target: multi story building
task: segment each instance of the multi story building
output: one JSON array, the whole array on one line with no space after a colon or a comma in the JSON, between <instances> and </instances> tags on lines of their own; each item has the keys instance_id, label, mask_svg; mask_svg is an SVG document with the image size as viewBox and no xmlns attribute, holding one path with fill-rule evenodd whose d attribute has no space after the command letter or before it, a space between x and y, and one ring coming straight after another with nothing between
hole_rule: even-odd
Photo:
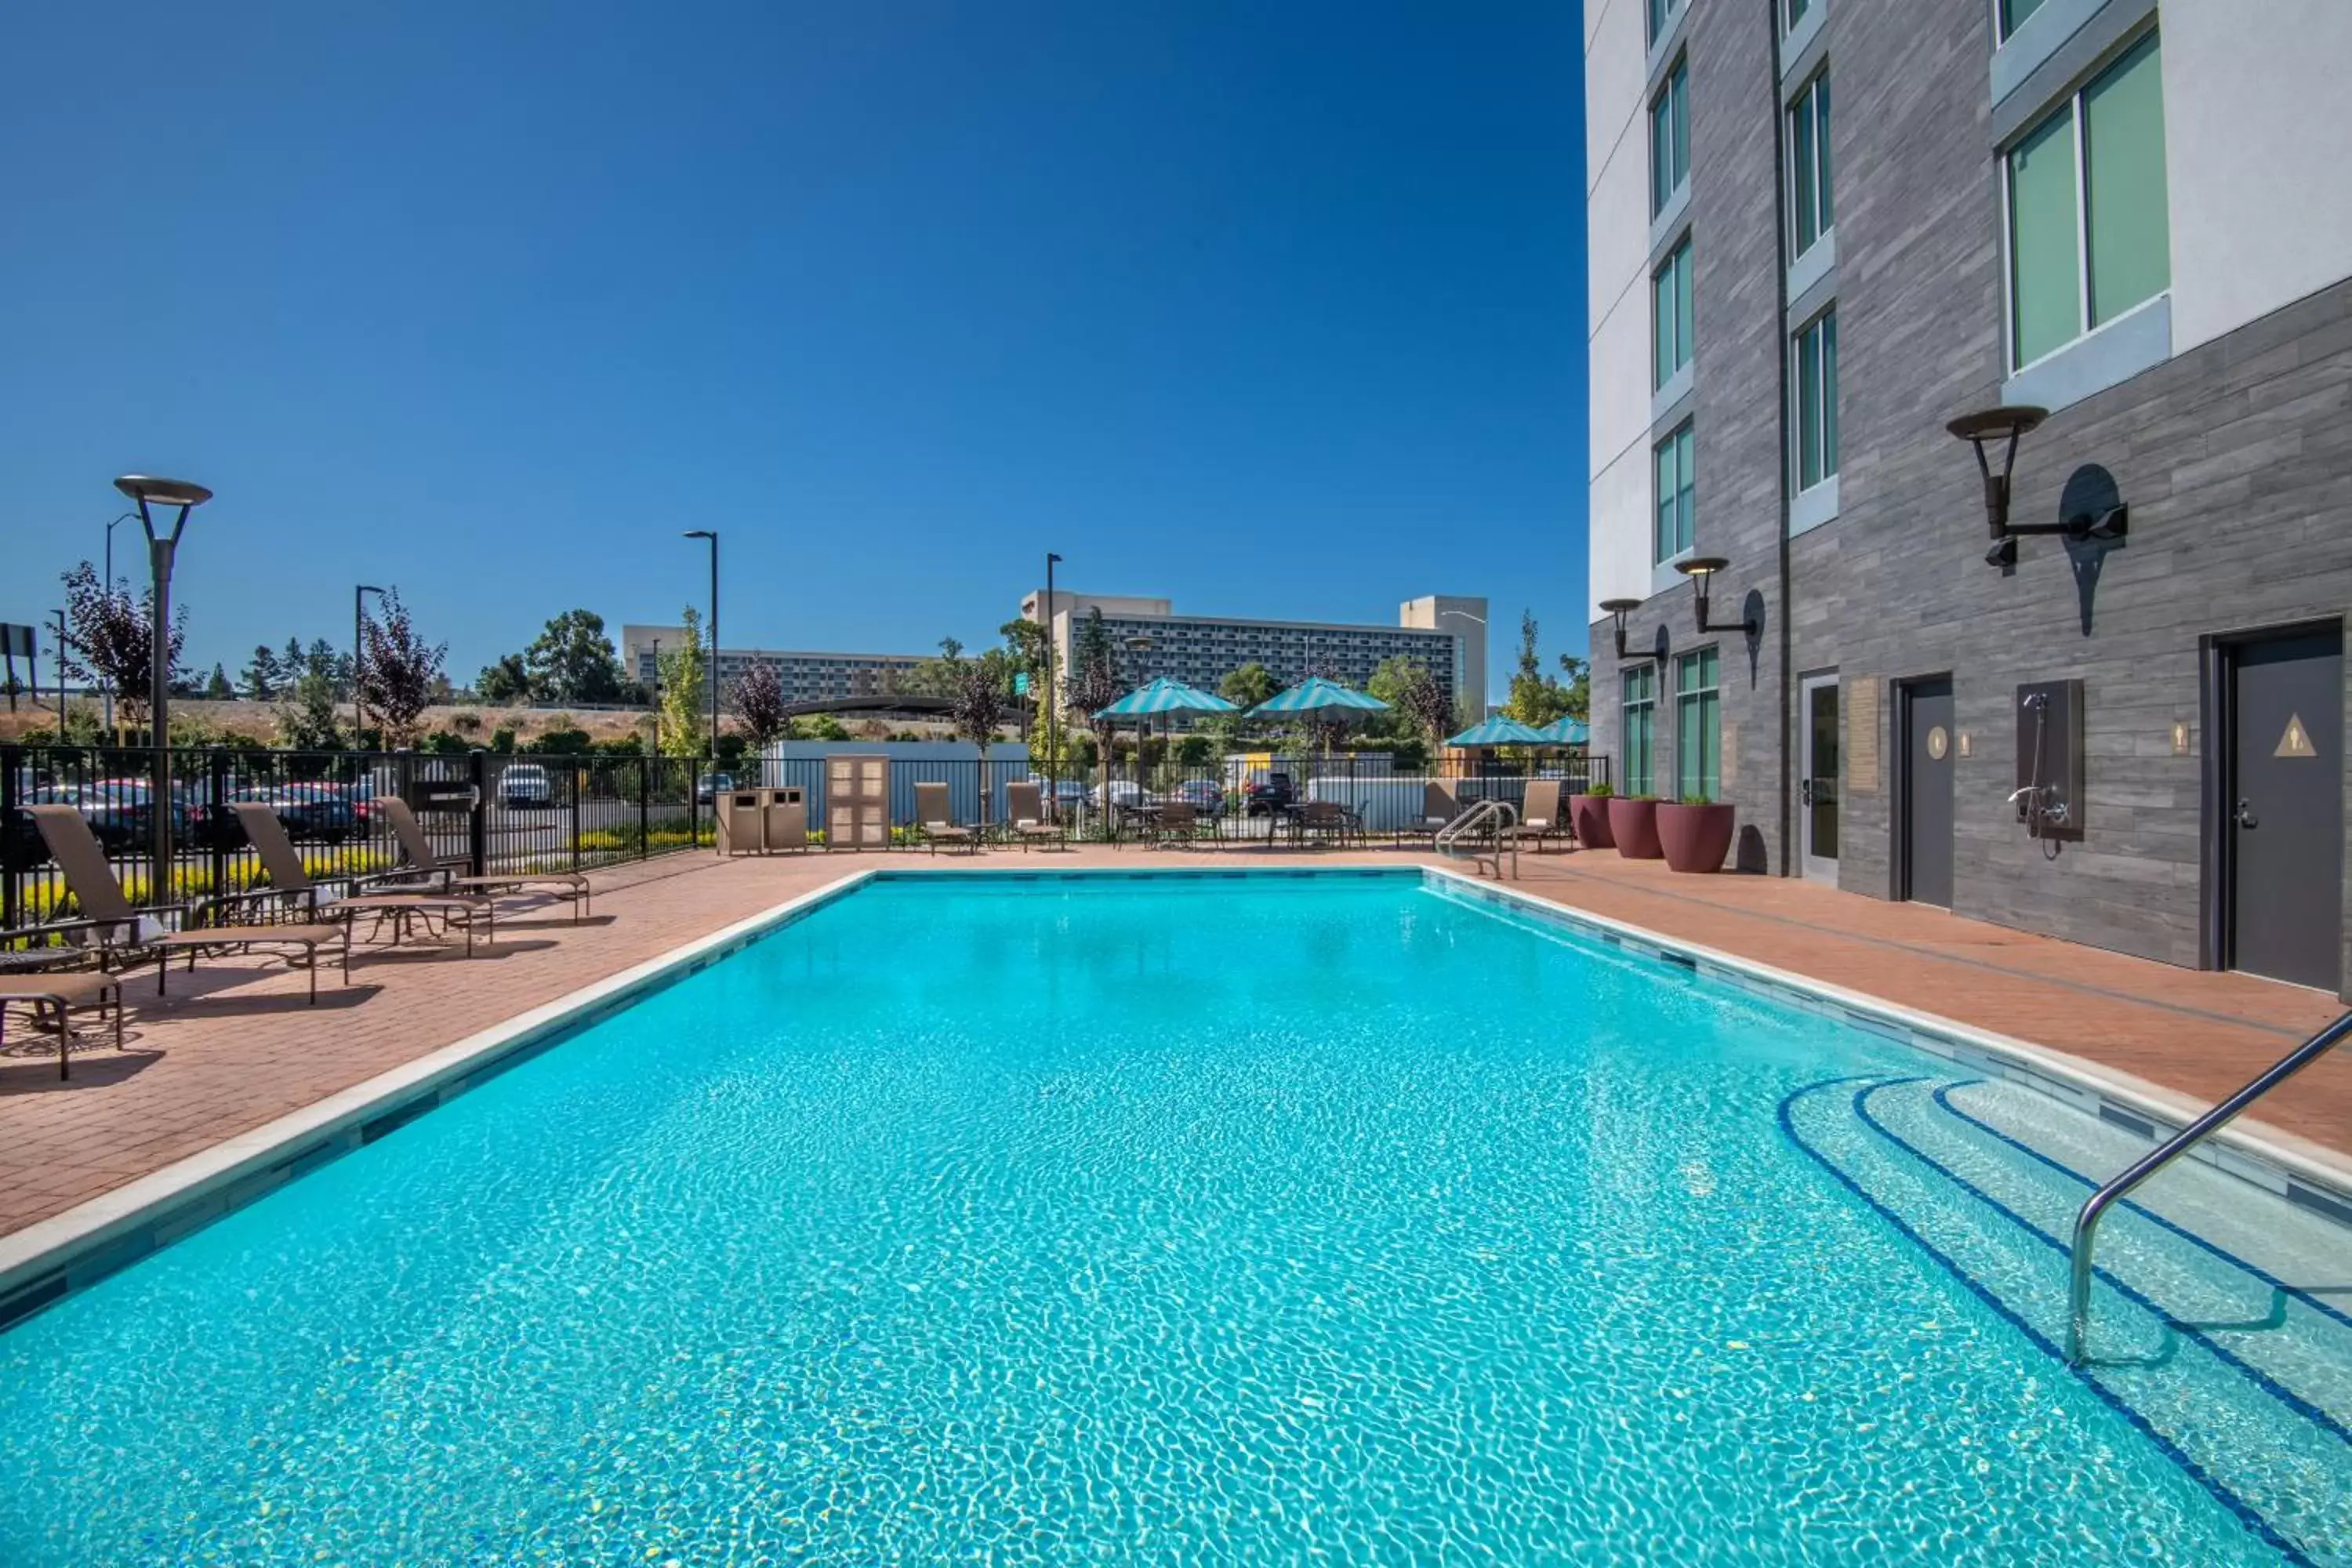
<instances>
[{"instance_id":1,"label":"multi story building","mask_svg":"<svg viewBox=\"0 0 2352 1568\"><path fill-rule=\"evenodd\" d=\"M912 669L926 656L721 648L718 656L722 689L753 663L765 662L776 667L787 702L820 701L883 695L891 676ZM627 625L621 629L622 663L628 675L650 688L656 682L657 649L678 647L686 637L684 627Z\"/></svg>"},{"instance_id":2,"label":"multi story building","mask_svg":"<svg viewBox=\"0 0 2352 1568\"><path fill-rule=\"evenodd\" d=\"M2335 77L2352 58L2352 6L2332 0L1587 0L1593 734L1634 792L1717 796L1739 807L1741 863L2185 965L2237 968L2340 993L2347 990L2343 619L2352 595L2352 110ZM1998 522L2047 531L2004 542Z\"/></svg>"},{"instance_id":3,"label":"multi story building","mask_svg":"<svg viewBox=\"0 0 2352 1568\"><path fill-rule=\"evenodd\" d=\"M1396 657L1420 664L1446 683L1466 710L1482 715L1486 691L1486 599L1433 595L1404 604L1396 626L1176 616L1171 600L1090 595L1055 588L1053 597L1052 634L1058 668L1067 668L1076 630L1097 610L1120 652L1122 675L1138 682L1165 675L1213 692L1232 671L1252 662L1264 665L1280 684L1290 684L1318 672L1360 688L1385 660ZM1023 597L1022 615L1034 622L1044 618L1045 594L1041 588Z\"/></svg>"}]
</instances>

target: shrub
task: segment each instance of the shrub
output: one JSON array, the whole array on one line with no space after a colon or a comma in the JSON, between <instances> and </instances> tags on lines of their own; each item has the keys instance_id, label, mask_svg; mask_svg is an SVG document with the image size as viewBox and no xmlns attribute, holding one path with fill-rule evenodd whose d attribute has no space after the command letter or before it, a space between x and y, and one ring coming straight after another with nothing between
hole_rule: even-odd
<instances>
[{"instance_id":1,"label":"shrub","mask_svg":"<svg viewBox=\"0 0 2352 1568\"><path fill-rule=\"evenodd\" d=\"M1582 793L1591 798L1606 799L1612 797L1615 793L1612 784L1605 781L1591 783Z\"/></svg>"}]
</instances>

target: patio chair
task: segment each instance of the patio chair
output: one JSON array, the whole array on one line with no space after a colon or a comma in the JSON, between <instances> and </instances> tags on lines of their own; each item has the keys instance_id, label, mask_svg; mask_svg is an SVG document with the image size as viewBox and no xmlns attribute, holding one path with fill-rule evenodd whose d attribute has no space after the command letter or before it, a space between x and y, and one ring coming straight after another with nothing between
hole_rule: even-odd
<instances>
[{"instance_id":1,"label":"patio chair","mask_svg":"<svg viewBox=\"0 0 2352 1568\"><path fill-rule=\"evenodd\" d=\"M1042 787L1034 782L1007 784L1006 789L1006 809L1008 825L1026 852L1031 845L1037 842L1056 842L1067 846L1064 827L1049 819L1044 807Z\"/></svg>"},{"instance_id":2,"label":"patio chair","mask_svg":"<svg viewBox=\"0 0 2352 1568\"><path fill-rule=\"evenodd\" d=\"M968 851L976 852L980 843L976 829L954 822L948 783L940 781L917 783L914 786L918 830L936 855L941 843L964 845Z\"/></svg>"},{"instance_id":3,"label":"patio chair","mask_svg":"<svg viewBox=\"0 0 2352 1568\"><path fill-rule=\"evenodd\" d=\"M585 874L576 871L543 871L460 875L459 868L468 863L463 858L438 856L407 803L393 795L376 795L371 803L371 814L391 823L405 863L380 879L413 879L419 877L437 877L445 892L454 893L465 889L485 895L541 888L561 889L571 900L574 925L593 905L591 886Z\"/></svg>"},{"instance_id":4,"label":"patio chair","mask_svg":"<svg viewBox=\"0 0 2352 1568\"><path fill-rule=\"evenodd\" d=\"M1188 802L1170 801L1159 805L1147 823L1150 845L1154 847L1171 844L1183 847L1191 843L1200 824L1199 812Z\"/></svg>"},{"instance_id":5,"label":"patio chair","mask_svg":"<svg viewBox=\"0 0 2352 1568\"><path fill-rule=\"evenodd\" d=\"M1460 816L1462 808L1452 788L1441 782L1430 781L1425 784L1423 808L1417 827L1418 834L1429 838L1433 848L1436 834Z\"/></svg>"},{"instance_id":6,"label":"patio chair","mask_svg":"<svg viewBox=\"0 0 2352 1568\"><path fill-rule=\"evenodd\" d=\"M1296 828L1302 840L1335 840L1344 847L1350 834L1350 816L1346 808L1336 801L1310 800L1300 804L1297 809Z\"/></svg>"},{"instance_id":7,"label":"patio chair","mask_svg":"<svg viewBox=\"0 0 2352 1568\"><path fill-rule=\"evenodd\" d=\"M395 939L404 934L409 919L439 916L446 924L460 924L466 931L467 956L472 956L474 927L482 924L487 941L495 942L494 906L488 895L423 892L362 893L320 903L323 889L310 875L274 807L264 802L235 802L232 807L268 879L267 887L225 897L223 901L251 902L273 898L299 902L309 919L350 920L364 915L374 915L379 930L387 920L394 924Z\"/></svg>"},{"instance_id":8,"label":"patio chair","mask_svg":"<svg viewBox=\"0 0 2352 1568\"><path fill-rule=\"evenodd\" d=\"M115 1048L122 1049L122 1012L120 977L107 973L83 971L0 976L0 1047L5 1045L6 1009L11 1004L26 1005L37 1027L44 1011L54 1014L60 1079L68 1079L69 1010L96 1006L102 1023L110 1009L113 1018Z\"/></svg>"},{"instance_id":9,"label":"patio chair","mask_svg":"<svg viewBox=\"0 0 2352 1568\"><path fill-rule=\"evenodd\" d=\"M349 924L314 922L211 926L173 931L163 928L155 911L136 910L114 876L98 839L76 805L34 805L24 808L34 819L85 921L98 932L101 949L130 952L146 950L156 952L158 995L163 994L171 954L184 951L192 972L199 952L229 949L248 952L257 948L300 949L310 975L310 1001L316 1004L319 949L341 940L345 984L350 979L351 936ZM208 904L200 904L188 912L200 915Z\"/></svg>"},{"instance_id":10,"label":"patio chair","mask_svg":"<svg viewBox=\"0 0 2352 1568\"><path fill-rule=\"evenodd\" d=\"M1561 808L1561 785L1559 781L1538 779L1528 782L1518 824L1519 833L1534 838L1538 854L1547 839L1556 837L1566 839L1572 837L1572 827Z\"/></svg>"}]
</instances>

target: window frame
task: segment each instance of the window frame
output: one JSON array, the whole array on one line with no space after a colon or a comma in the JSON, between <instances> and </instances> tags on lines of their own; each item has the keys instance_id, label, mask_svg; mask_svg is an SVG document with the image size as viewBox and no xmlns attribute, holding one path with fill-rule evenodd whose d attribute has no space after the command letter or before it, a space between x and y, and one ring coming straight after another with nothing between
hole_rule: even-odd
<instances>
[{"instance_id":1,"label":"window frame","mask_svg":"<svg viewBox=\"0 0 2352 1568\"><path fill-rule=\"evenodd\" d=\"M1671 33L1688 0L1645 0L1646 48L1654 48L1660 41Z\"/></svg>"},{"instance_id":2,"label":"window frame","mask_svg":"<svg viewBox=\"0 0 2352 1568\"><path fill-rule=\"evenodd\" d=\"M1833 300L1798 328L1789 337L1790 496L1798 496L1836 479L1838 473L1836 407L1836 305ZM1802 356L1805 339L1819 334L1821 356L1816 376L1816 405L1809 426L1802 373ZM1809 438L1817 450L1820 470L1809 483L1804 478L1804 460Z\"/></svg>"},{"instance_id":3,"label":"window frame","mask_svg":"<svg viewBox=\"0 0 2352 1568\"><path fill-rule=\"evenodd\" d=\"M1653 315L1653 394L1664 389L1695 358L1695 259L1692 237L1685 233L1662 263L1651 272ZM1675 355L1671 364L1664 363L1659 353L1666 323L1673 322ZM1661 295L1660 282L1674 273L1677 290L1670 299Z\"/></svg>"},{"instance_id":4,"label":"window frame","mask_svg":"<svg viewBox=\"0 0 2352 1568\"><path fill-rule=\"evenodd\" d=\"M1780 27L1784 37L1793 33L1817 0L1780 0ZM1997 4L2006 4L2006 0L1996 0Z\"/></svg>"},{"instance_id":5,"label":"window frame","mask_svg":"<svg viewBox=\"0 0 2352 1568\"><path fill-rule=\"evenodd\" d=\"M1630 797L1654 794L1655 715L1660 682L1656 661L1644 659L1627 665L1621 672L1620 702L1621 737L1624 765L1623 793ZM1638 716L1640 742L1638 749L1633 742ZM1642 690L1636 696L1637 676Z\"/></svg>"},{"instance_id":6,"label":"window frame","mask_svg":"<svg viewBox=\"0 0 2352 1568\"><path fill-rule=\"evenodd\" d=\"M1653 469L1652 522L1653 526L1653 565L1663 565L1696 548L1696 511L1695 481L1696 454L1695 416L1685 418L1664 437L1652 442ZM1661 458L1671 450L1675 466L1675 480L1673 493L1675 510L1674 542L1670 545L1658 525L1663 509L1660 479Z\"/></svg>"},{"instance_id":7,"label":"window frame","mask_svg":"<svg viewBox=\"0 0 2352 1568\"><path fill-rule=\"evenodd\" d=\"M2096 68L2076 80L2042 113L2028 122L1998 151L2003 300L2004 376L2013 377L2074 350L2088 339L2168 297L2172 287L2168 265L2166 286L2093 325L2092 285L2090 161L2084 100L2092 89L2109 79L2148 43L2157 45L2153 64L2161 85L2161 26L2155 22L2130 34L2101 60ZM2067 141L2073 161L2075 332L2029 360L2020 359L2017 236L2013 161L2015 153L2063 113L2070 117ZM2168 210L2166 224L2168 243L2171 224Z\"/></svg>"},{"instance_id":8,"label":"window frame","mask_svg":"<svg viewBox=\"0 0 2352 1568\"><path fill-rule=\"evenodd\" d=\"M2044 0L2033 0L2024 17L2015 22L2011 21L2011 12L2015 0L1991 0L1996 47L2006 43L2025 25L2039 9Z\"/></svg>"},{"instance_id":9,"label":"window frame","mask_svg":"<svg viewBox=\"0 0 2352 1568\"><path fill-rule=\"evenodd\" d=\"M1721 789L1721 663L1718 645L1711 644L1676 655L1672 692L1675 730L1675 800L1700 795L1711 803L1719 801ZM1695 747L1685 744L1685 718L1695 709L1698 744ZM1696 673L1706 684L1694 684L1685 678Z\"/></svg>"},{"instance_id":10,"label":"window frame","mask_svg":"<svg viewBox=\"0 0 2352 1568\"><path fill-rule=\"evenodd\" d=\"M1812 73L1783 108L1784 146L1783 174L1789 195L1789 229L1790 258L1792 263L1833 233L1835 224L1829 148L1829 113L1834 111L1833 100L1826 100L1816 90L1827 87L1831 68L1826 61ZM1801 116L1811 122L1814 232L1811 239L1802 239L1798 183L1800 163L1796 128ZM1829 101L1832 109L1825 113L1820 106Z\"/></svg>"},{"instance_id":11,"label":"window frame","mask_svg":"<svg viewBox=\"0 0 2352 1568\"><path fill-rule=\"evenodd\" d=\"M1651 221L1654 223L1663 216L1687 186L1690 173L1688 58L1679 55L1663 74L1657 90L1648 99L1647 112L1650 167ZM1661 145L1659 128L1663 121L1673 135L1674 144L1668 153L1680 153L1680 169L1671 184L1661 187Z\"/></svg>"}]
</instances>

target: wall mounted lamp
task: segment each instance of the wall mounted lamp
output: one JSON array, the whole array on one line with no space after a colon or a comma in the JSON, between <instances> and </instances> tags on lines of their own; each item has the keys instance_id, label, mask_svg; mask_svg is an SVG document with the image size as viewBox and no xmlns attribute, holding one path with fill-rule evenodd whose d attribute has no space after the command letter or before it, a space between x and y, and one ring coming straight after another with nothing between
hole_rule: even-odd
<instances>
[{"instance_id":1,"label":"wall mounted lamp","mask_svg":"<svg viewBox=\"0 0 2352 1568\"><path fill-rule=\"evenodd\" d=\"M1630 598L1614 598L1600 601L1598 608L1612 617L1616 655L1621 660L1626 657L1626 617L1629 613L1641 607L1643 601Z\"/></svg>"},{"instance_id":2,"label":"wall mounted lamp","mask_svg":"<svg viewBox=\"0 0 2352 1568\"><path fill-rule=\"evenodd\" d=\"M2071 515L2055 523L2013 524L2009 520L2011 476L2018 442L2047 419L2048 410L2030 405L1990 407L1948 422L1948 433L1970 444L1983 478L1988 529L1992 543L1985 557L1988 564L2005 569L2017 562L2017 539L2030 535L2060 535L2076 541L2116 541L2127 534L2127 507L2121 504ZM1998 473L1987 448L1997 443L2001 447Z\"/></svg>"},{"instance_id":3,"label":"wall mounted lamp","mask_svg":"<svg viewBox=\"0 0 2352 1568\"><path fill-rule=\"evenodd\" d=\"M1696 629L1701 634L1738 631L1755 637L1761 630L1754 614L1744 615L1740 621L1714 624L1709 619L1710 578L1728 566L1727 559L1711 557L1695 557L1675 563L1676 568L1692 579L1696 589Z\"/></svg>"}]
</instances>

